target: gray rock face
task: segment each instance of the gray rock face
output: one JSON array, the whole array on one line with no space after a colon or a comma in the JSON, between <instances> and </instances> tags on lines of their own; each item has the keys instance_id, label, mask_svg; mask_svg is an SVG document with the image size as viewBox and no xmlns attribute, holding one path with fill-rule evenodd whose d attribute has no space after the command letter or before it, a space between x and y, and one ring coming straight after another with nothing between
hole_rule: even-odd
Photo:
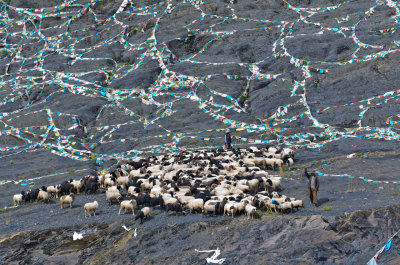
<instances>
[{"instance_id":1,"label":"gray rock face","mask_svg":"<svg viewBox=\"0 0 400 265\"><path fill-rule=\"evenodd\" d=\"M97 223L61 228L22 232L0 237L1 248L0 255L2 261L10 263L16 262L36 264L49 262L67 264L124 264L128 263L143 264L166 262L173 264L189 263L206 264L206 259L214 253L199 253L194 250L213 250L219 248L221 252L217 259L225 258L226 264L289 264L365 264L371 257L371 252L376 253L396 231L393 227L399 227L398 207L384 207L373 210L361 211L335 217L313 216L300 216L295 218L279 216L264 216L260 219L249 221L244 217L232 219L218 217L204 220L204 217L159 216L153 218L136 228L137 236L135 236L135 225L132 219L110 224ZM378 262L386 264L397 264L399 253L395 246L400 242L399 237L394 237L390 254L386 251L379 255ZM74 241L72 236L76 232L83 234L83 239ZM123 225L132 229L129 231L124 230Z\"/></svg>"},{"instance_id":2,"label":"gray rock face","mask_svg":"<svg viewBox=\"0 0 400 265\"><path fill-rule=\"evenodd\" d=\"M11 206L11 195L29 187L53 184L114 167L118 162L139 155L156 154L206 146L210 148L222 146L224 130L231 127L235 146L262 143L292 147L298 150L297 162L304 167L316 160L372 151L396 151L399 146L397 133L400 109L398 102L399 56L398 3L394 1L326 1L318 0L298 1L150 1L112 0L94 1L80 0L67 2L3 0L0 21L0 208ZM215 231L208 228L213 223L208 220L203 224L198 220L183 221L176 229L160 223L159 234L166 233L157 245L157 251L169 243L168 234L205 243L204 247L214 249L214 245L205 240L211 232L217 238L224 237L225 222L233 225L238 231L229 233L222 249L231 264L265 263L265 256L273 264L288 263L366 263L365 253L373 254L372 244L383 243L378 234L388 235L390 229L399 228L394 215L385 219L393 222L391 228L382 232L381 223L368 214L364 217L370 222L360 229L353 224L342 232L331 230L317 217L301 217L300 223L315 222L317 232L303 233L296 219L277 218L264 224L255 221L247 230L235 221L218 220ZM105 254L90 242L112 248L110 242L117 242L116 249L105 253L123 253L127 247L144 249L130 252L123 262L156 263L164 259L173 263L199 263L188 243L169 246L176 251L165 251L155 254L151 233L147 233L142 245L130 242L132 234L128 238L110 224L121 220L111 219L101 227L109 232L93 232L99 225L78 225L89 235L80 243L71 241L63 229L25 232L0 242L11 245L0 255L8 262L14 262L20 257L26 263L62 262L89 263L94 254L100 253L92 263L100 263ZM388 169L397 170L391 161L383 159L372 168L350 165L328 169L335 175L335 170L373 177ZM41 217L42 206L34 205L12 213L24 216L13 228L6 227L1 233L13 232L31 225L35 229L37 223L29 220ZM367 193L376 200L371 203L356 205L358 200L368 196L360 193L345 199L352 200L351 211L377 206L384 198L371 187ZM52 224L57 227L78 224L75 220ZM199 233L180 233L186 224ZM376 229L361 237L369 223ZM334 215L344 212L343 202L337 202L338 211ZM298 243L301 247L282 248L289 242ZM276 232L277 228L293 231L288 234ZM243 240L248 232L255 241ZM395 204L395 197L391 197L386 204ZM80 214L76 208L68 217ZM182 258L174 255L183 248ZM321 242L312 241L322 233ZM256 232L266 228L266 235ZM80 198L82 204L91 198ZM9 210L1 214L6 219ZM270 236L278 242L269 242ZM242 253L240 258L233 253ZM24 248L33 249L25 253Z\"/></svg>"}]
</instances>

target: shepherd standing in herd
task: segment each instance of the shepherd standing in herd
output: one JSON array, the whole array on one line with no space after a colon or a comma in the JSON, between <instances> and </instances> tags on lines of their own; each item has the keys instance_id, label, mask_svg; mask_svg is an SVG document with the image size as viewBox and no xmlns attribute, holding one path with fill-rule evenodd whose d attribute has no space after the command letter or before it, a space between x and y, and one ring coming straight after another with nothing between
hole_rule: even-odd
<instances>
[{"instance_id":1,"label":"shepherd standing in herd","mask_svg":"<svg viewBox=\"0 0 400 265\"><path fill-rule=\"evenodd\" d=\"M230 129L228 129L226 130L225 139L225 149L227 150L231 149L231 140L232 142L230 133L231 132Z\"/></svg>"},{"instance_id":2,"label":"shepherd standing in herd","mask_svg":"<svg viewBox=\"0 0 400 265\"><path fill-rule=\"evenodd\" d=\"M317 175L316 175L314 171L309 174L307 170L307 168L305 168L305 174L308 179L308 193L311 203L315 205L316 206L318 206L318 202L317 193L319 189L319 179Z\"/></svg>"}]
</instances>

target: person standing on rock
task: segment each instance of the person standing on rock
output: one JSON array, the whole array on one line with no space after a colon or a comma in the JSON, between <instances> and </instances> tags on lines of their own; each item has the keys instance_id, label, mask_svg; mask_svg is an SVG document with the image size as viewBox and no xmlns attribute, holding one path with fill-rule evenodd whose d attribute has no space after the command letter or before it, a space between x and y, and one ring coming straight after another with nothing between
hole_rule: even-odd
<instances>
[{"instance_id":1,"label":"person standing on rock","mask_svg":"<svg viewBox=\"0 0 400 265\"><path fill-rule=\"evenodd\" d=\"M307 168L305 168L305 174L308 179L308 193L311 203L313 203L316 207L317 205L318 200L317 197L317 193L319 189L319 179L317 175L316 175L314 171L309 174L307 170Z\"/></svg>"},{"instance_id":2,"label":"person standing on rock","mask_svg":"<svg viewBox=\"0 0 400 265\"><path fill-rule=\"evenodd\" d=\"M230 129L228 129L226 130L225 139L225 149L231 149L231 140L232 142L230 133L231 132Z\"/></svg>"}]
</instances>

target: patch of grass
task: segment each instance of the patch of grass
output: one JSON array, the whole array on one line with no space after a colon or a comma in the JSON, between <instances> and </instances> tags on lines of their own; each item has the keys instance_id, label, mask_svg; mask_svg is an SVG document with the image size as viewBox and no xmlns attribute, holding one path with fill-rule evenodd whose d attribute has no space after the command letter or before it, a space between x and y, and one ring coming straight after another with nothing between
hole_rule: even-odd
<instances>
[{"instance_id":1,"label":"patch of grass","mask_svg":"<svg viewBox=\"0 0 400 265\"><path fill-rule=\"evenodd\" d=\"M389 194L393 196L398 195L398 192L393 192Z\"/></svg>"},{"instance_id":2,"label":"patch of grass","mask_svg":"<svg viewBox=\"0 0 400 265\"><path fill-rule=\"evenodd\" d=\"M383 194L383 195L380 196L383 198L385 198L387 196Z\"/></svg>"},{"instance_id":3,"label":"patch of grass","mask_svg":"<svg viewBox=\"0 0 400 265\"><path fill-rule=\"evenodd\" d=\"M343 206L346 206L348 204L345 202L344 201Z\"/></svg>"},{"instance_id":4,"label":"patch of grass","mask_svg":"<svg viewBox=\"0 0 400 265\"><path fill-rule=\"evenodd\" d=\"M48 161L52 161L53 158L48 158Z\"/></svg>"},{"instance_id":5,"label":"patch of grass","mask_svg":"<svg viewBox=\"0 0 400 265\"><path fill-rule=\"evenodd\" d=\"M73 169L68 170L69 173L74 173L76 171Z\"/></svg>"},{"instance_id":6,"label":"patch of grass","mask_svg":"<svg viewBox=\"0 0 400 265\"><path fill-rule=\"evenodd\" d=\"M12 160L10 160L10 165L14 164L14 161Z\"/></svg>"},{"instance_id":7,"label":"patch of grass","mask_svg":"<svg viewBox=\"0 0 400 265\"><path fill-rule=\"evenodd\" d=\"M195 66L195 71L196 73L200 71L200 67L198 65L196 68Z\"/></svg>"},{"instance_id":8,"label":"patch of grass","mask_svg":"<svg viewBox=\"0 0 400 265\"><path fill-rule=\"evenodd\" d=\"M266 214L271 215L279 215L279 212L271 211L273 210L269 209L266 211Z\"/></svg>"},{"instance_id":9,"label":"patch of grass","mask_svg":"<svg viewBox=\"0 0 400 265\"><path fill-rule=\"evenodd\" d=\"M260 210L258 210L260 209L256 210L254 217L255 215L255 218L261 218L264 213Z\"/></svg>"},{"instance_id":10,"label":"patch of grass","mask_svg":"<svg viewBox=\"0 0 400 265\"><path fill-rule=\"evenodd\" d=\"M330 211L333 207L334 206L324 206L324 211Z\"/></svg>"},{"instance_id":11,"label":"patch of grass","mask_svg":"<svg viewBox=\"0 0 400 265\"><path fill-rule=\"evenodd\" d=\"M35 173L38 174L40 173L39 170L36 170Z\"/></svg>"},{"instance_id":12,"label":"patch of grass","mask_svg":"<svg viewBox=\"0 0 400 265\"><path fill-rule=\"evenodd\" d=\"M364 155L364 153L360 152L361 153L356 153L355 156L358 157L363 157Z\"/></svg>"},{"instance_id":13,"label":"patch of grass","mask_svg":"<svg viewBox=\"0 0 400 265\"><path fill-rule=\"evenodd\" d=\"M10 220L11 220L10 216L6 216L8 217L5 217L5 221L6 225L9 225L10 224Z\"/></svg>"},{"instance_id":14,"label":"patch of grass","mask_svg":"<svg viewBox=\"0 0 400 265\"><path fill-rule=\"evenodd\" d=\"M57 221L57 218L53 218L53 221Z\"/></svg>"}]
</instances>

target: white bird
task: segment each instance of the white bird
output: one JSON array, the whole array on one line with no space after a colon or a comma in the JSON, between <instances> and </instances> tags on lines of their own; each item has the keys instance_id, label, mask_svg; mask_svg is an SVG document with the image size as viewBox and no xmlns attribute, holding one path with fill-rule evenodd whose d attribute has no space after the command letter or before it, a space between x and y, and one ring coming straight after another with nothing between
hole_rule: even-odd
<instances>
[{"instance_id":1,"label":"white bird","mask_svg":"<svg viewBox=\"0 0 400 265\"><path fill-rule=\"evenodd\" d=\"M137 228L135 228L134 233L134 237L136 238L138 233L137 232Z\"/></svg>"},{"instance_id":2,"label":"white bird","mask_svg":"<svg viewBox=\"0 0 400 265\"><path fill-rule=\"evenodd\" d=\"M79 233L75 232L74 232L73 236L73 240L81 240L83 237L83 235Z\"/></svg>"}]
</instances>

